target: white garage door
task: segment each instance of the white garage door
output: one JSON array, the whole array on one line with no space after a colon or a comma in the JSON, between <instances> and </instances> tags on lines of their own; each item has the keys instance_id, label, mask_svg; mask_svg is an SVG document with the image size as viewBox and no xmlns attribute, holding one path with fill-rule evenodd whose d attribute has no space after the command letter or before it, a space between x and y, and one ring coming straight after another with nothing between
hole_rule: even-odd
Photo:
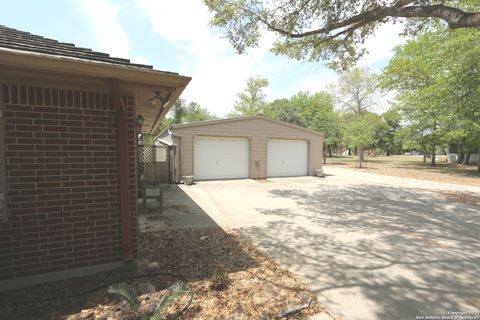
<instances>
[{"instance_id":1,"label":"white garage door","mask_svg":"<svg viewBox=\"0 0 480 320\"><path fill-rule=\"evenodd\" d=\"M268 140L267 155L267 177L294 176L298 176L307 175L308 167L308 142L304 140L281 140L272 139Z\"/></svg>"},{"instance_id":2,"label":"white garage door","mask_svg":"<svg viewBox=\"0 0 480 320\"><path fill-rule=\"evenodd\" d=\"M195 139L194 152L194 176L196 180L220 179L249 178L249 140L245 138L209 137L199 137Z\"/></svg>"}]
</instances>

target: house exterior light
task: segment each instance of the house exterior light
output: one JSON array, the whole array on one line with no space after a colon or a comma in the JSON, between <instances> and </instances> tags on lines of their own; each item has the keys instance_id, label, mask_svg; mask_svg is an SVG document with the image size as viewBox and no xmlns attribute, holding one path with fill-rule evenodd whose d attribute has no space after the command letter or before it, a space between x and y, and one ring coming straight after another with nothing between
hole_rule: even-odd
<instances>
[{"instance_id":1,"label":"house exterior light","mask_svg":"<svg viewBox=\"0 0 480 320\"><path fill-rule=\"evenodd\" d=\"M141 129L144 123L144 119L142 115L138 115L136 118L136 122L138 129L139 133L141 133Z\"/></svg>"}]
</instances>

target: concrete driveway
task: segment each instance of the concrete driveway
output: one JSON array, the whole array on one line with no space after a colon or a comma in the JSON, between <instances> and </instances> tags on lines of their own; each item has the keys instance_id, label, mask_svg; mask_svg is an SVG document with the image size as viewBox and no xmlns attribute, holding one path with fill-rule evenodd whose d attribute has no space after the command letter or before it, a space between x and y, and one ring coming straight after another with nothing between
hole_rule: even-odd
<instances>
[{"instance_id":1,"label":"concrete driveway","mask_svg":"<svg viewBox=\"0 0 480 320\"><path fill-rule=\"evenodd\" d=\"M335 316L346 319L414 319L418 316L441 315L450 312L480 310L480 207L448 201L436 194L434 190L452 190L468 192L480 197L480 187L460 186L370 174L346 169L326 168L327 178L306 177L269 179L265 181L244 180L200 182L193 186L181 186L185 193L191 198L217 223L223 227L234 228L250 239L276 261L307 282L319 298L319 302Z\"/></svg>"}]
</instances>

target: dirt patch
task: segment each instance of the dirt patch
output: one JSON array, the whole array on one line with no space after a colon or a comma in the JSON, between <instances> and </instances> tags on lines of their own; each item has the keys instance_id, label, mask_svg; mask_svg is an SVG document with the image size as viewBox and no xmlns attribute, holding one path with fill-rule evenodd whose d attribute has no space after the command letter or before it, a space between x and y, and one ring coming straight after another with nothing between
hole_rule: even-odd
<instances>
[{"instance_id":1,"label":"dirt patch","mask_svg":"<svg viewBox=\"0 0 480 320\"><path fill-rule=\"evenodd\" d=\"M139 260L138 267L134 270L118 270L87 277L62 281L2 294L0 308L4 319L138 319L139 314L121 300L107 293L108 285L121 283L130 285L139 296L140 305L147 313L171 284L180 279L195 293L190 305L179 319L275 319L280 313L290 307L311 301L307 308L285 319L302 319L321 311L314 294L309 291L305 284L296 279L287 271L279 266L233 232L226 232L219 228L181 230L158 233L145 233L140 236ZM211 284L219 270L224 270L229 283L220 290L216 290ZM180 307L184 301L178 301Z\"/></svg>"},{"instance_id":2,"label":"dirt patch","mask_svg":"<svg viewBox=\"0 0 480 320\"><path fill-rule=\"evenodd\" d=\"M431 190L429 191L434 192L444 198L450 201L480 207L480 196L477 194L470 193L457 191L445 191Z\"/></svg>"},{"instance_id":3,"label":"dirt patch","mask_svg":"<svg viewBox=\"0 0 480 320\"><path fill-rule=\"evenodd\" d=\"M173 205L169 207L172 208L189 214L193 214L193 213L190 207L185 205Z\"/></svg>"},{"instance_id":4,"label":"dirt patch","mask_svg":"<svg viewBox=\"0 0 480 320\"><path fill-rule=\"evenodd\" d=\"M272 181L267 179L254 179L254 181L255 181L262 184L272 183Z\"/></svg>"},{"instance_id":5,"label":"dirt patch","mask_svg":"<svg viewBox=\"0 0 480 320\"><path fill-rule=\"evenodd\" d=\"M447 164L444 156L437 157L437 165L433 167L428 163L422 163L422 156L407 155L409 156L400 155L386 157L379 156L373 157L366 157L366 161L362 164L363 168L361 170L381 175L392 176L439 182L465 185L480 186L480 173L476 171L477 165ZM340 166L344 168L359 170L357 157L351 156L338 157L327 158L327 166Z\"/></svg>"}]
</instances>

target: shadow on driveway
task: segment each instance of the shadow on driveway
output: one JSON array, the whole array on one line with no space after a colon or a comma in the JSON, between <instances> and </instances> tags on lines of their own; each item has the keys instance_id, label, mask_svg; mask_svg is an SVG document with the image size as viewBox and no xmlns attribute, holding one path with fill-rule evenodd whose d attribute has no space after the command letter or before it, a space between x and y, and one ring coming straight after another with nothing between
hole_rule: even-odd
<instances>
[{"instance_id":1,"label":"shadow on driveway","mask_svg":"<svg viewBox=\"0 0 480 320\"><path fill-rule=\"evenodd\" d=\"M148 201L146 212L143 213L141 209L141 200L139 200L139 223L141 232L151 232L195 228L215 228L219 225L194 201L177 185L166 185L162 187L163 201L162 211L160 211L157 203L153 199Z\"/></svg>"},{"instance_id":2,"label":"shadow on driveway","mask_svg":"<svg viewBox=\"0 0 480 320\"><path fill-rule=\"evenodd\" d=\"M238 231L249 237L272 257L295 273L301 275L319 296L319 302L333 313L349 319L414 319L418 315L445 314L449 311L480 310L480 225L478 208L449 202L435 197L433 193L420 193L401 188L371 184L363 184L355 186L339 187L320 185L312 192L296 189L273 189L268 191L269 197L292 199L297 207L271 209L267 207L256 209L260 214L277 218L260 226L243 227Z\"/></svg>"}]
</instances>

